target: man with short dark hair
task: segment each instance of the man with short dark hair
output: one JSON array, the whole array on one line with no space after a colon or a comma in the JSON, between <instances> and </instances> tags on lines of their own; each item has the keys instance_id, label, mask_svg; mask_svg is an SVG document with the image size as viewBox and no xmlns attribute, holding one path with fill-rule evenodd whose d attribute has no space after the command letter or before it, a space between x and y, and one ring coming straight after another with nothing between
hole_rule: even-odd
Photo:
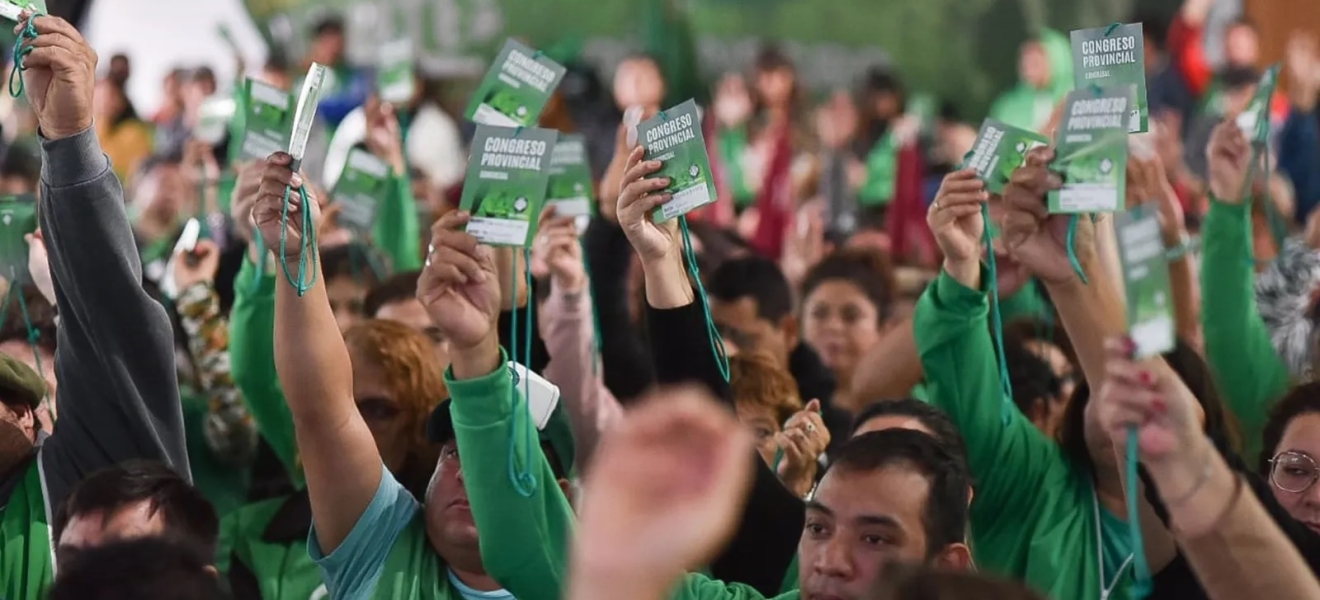
<instances>
[{"instance_id":1,"label":"man with short dark hair","mask_svg":"<svg viewBox=\"0 0 1320 600\"><path fill-rule=\"evenodd\" d=\"M174 600L222 600L229 597L222 591L209 557L191 545L156 537L116 542L97 547L79 555L68 563L51 589L48 600L118 600L131 599Z\"/></svg>"},{"instance_id":2,"label":"man with short dark hair","mask_svg":"<svg viewBox=\"0 0 1320 600\"><path fill-rule=\"evenodd\" d=\"M116 541L161 536L176 540L209 557L215 554L219 523L215 509L197 489L164 464L148 461L130 461L95 472L79 484L54 514L51 537L56 541L56 559L60 565L92 548Z\"/></svg>"}]
</instances>

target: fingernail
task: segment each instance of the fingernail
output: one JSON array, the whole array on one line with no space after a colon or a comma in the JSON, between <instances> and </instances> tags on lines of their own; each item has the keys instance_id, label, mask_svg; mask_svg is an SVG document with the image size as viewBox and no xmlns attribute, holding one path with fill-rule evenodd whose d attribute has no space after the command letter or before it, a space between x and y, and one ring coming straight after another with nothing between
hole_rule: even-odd
<instances>
[{"instance_id":1,"label":"fingernail","mask_svg":"<svg viewBox=\"0 0 1320 600\"><path fill-rule=\"evenodd\" d=\"M658 179L658 185L662 185L667 186L671 184L671 179L667 177L663 177Z\"/></svg>"},{"instance_id":2,"label":"fingernail","mask_svg":"<svg viewBox=\"0 0 1320 600\"><path fill-rule=\"evenodd\" d=\"M303 183L301 176L296 173L292 175L290 181L290 185L294 187L301 187Z\"/></svg>"},{"instance_id":3,"label":"fingernail","mask_svg":"<svg viewBox=\"0 0 1320 600\"><path fill-rule=\"evenodd\" d=\"M1145 385L1150 386L1154 384L1155 380L1153 375L1148 371L1141 371L1139 375L1140 381Z\"/></svg>"}]
</instances>

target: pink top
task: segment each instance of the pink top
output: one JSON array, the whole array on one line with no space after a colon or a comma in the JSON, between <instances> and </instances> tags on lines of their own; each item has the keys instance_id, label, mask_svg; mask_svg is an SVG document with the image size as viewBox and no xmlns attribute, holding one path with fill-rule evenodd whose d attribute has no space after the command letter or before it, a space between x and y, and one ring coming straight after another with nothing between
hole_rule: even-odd
<instances>
[{"instance_id":1,"label":"pink top","mask_svg":"<svg viewBox=\"0 0 1320 600\"><path fill-rule=\"evenodd\" d=\"M566 293L556 286L539 312L541 335L546 345L550 359L542 375L560 388L570 420L575 440L577 463L580 467L588 466L601 434L623 416L623 408L606 387L595 356L594 324L590 294L586 292Z\"/></svg>"}]
</instances>

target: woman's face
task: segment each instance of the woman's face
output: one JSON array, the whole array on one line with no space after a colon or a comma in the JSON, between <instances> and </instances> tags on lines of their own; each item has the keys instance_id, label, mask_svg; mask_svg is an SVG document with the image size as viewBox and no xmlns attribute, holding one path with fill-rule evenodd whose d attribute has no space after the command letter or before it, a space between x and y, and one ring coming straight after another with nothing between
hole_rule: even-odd
<instances>
[{"instance_id":1,"label":"woman's face","mask_svg":"<svg viewBox=\"0 0 1320 600\"><path fill-rule=\"evenodd\" d=\"M372 434L384 464L394 473L401 473L415 433L410 431L404 414L400 407L400 399L395 398L386 376L379 366L359 352L350 351L353 375L353 389L354 399L360 413Z\"/></svg>"},{"instance_id":2,"label":"woman's face","mask_svg":"<svg viewBox=\"0 0 1320 600\"><path fill-rule=\"evenodd\" d=\"M783 108L790 104L794 90L796 77L794 71L786 66L757 72L755 79L755 88L762 101L769 107Z\"/></svg>"},{"instance_id":3,"label":"woman's face","mask_svg":"<svg viewBox=\"0 0 1320 600\"><path fill-rule=\"evenodd\" d=\"M663 99L665 88L663 79L655 63L647 59L634 58L621 62L616 70L613 85L613 92L618 108L625 109L636 106L645 107L659 107Z\"/></svg>"},{"instance_id":4,"label":"woman's face","mask_svg":"<svg viewBox=\"0 0 1320 600\"><path fill-rule=\"evenodd\" d=\"M1307 413L1294 418L1286 427L1280 442L1276 448L1270 475L1271 488L1277 501L1296 519L1320 534L1320 486L1315 485L1319 473L1315 460L1320 457L1320 413Z\"/></svg>"},{"instance_id":5,"label":"woman's face","mask_svg":"<svg viewBox=\"0 0 1320 600\"><path fill-rule=\"evenodd\" d=\"M1050 367L1051 371L1060 384L1058 396L1049 399L1045 412L1039 415L1036 424L1047 436L1054 437L1062 425L1066 411L1067 401L1071 398L1076 386L1076 378L1074 366L1061 349L1052 343L1041 341L1032 341L1026 347Z\"/></svg>"},{"instance_id":6,"label":"woman's face","mask_svg":"<svg viewBox=\"0 0 1320 600\"><path fill-rule=\"evenodd\" d=\"M776 435L782 431L781 425L775 418L774 411L768 407L751 402L736 402L736 412L740 422L753 433L757 450L767 465L773 466L774 458L777 452Z\"/></svg>"},{"instance_id":7,"label":"woman's face","mask_svg":"<svg viewBox=\"0 0 1320 600\"><path fill-rule=\"evenodd\" d=\"M840 377L850 377L860 357L880 339L881 325L878 309L862 291L859 287L845 280L827 280L817 286L805 300L803 305L804 321L803 335L805 340L820 356L825 364Z\"/></svg>"},{"instance_id":8,"label":"woman's face","mask_svg":"<svg viewBox=\"0 0 1320 600\"><path fill-rule=\"evenodd\" d=\"M886 121L895 119L901 115L902 108L900 96L893 92L882 92L875 95L873 107L877 118Z\"/></svg>"}]
</instances>

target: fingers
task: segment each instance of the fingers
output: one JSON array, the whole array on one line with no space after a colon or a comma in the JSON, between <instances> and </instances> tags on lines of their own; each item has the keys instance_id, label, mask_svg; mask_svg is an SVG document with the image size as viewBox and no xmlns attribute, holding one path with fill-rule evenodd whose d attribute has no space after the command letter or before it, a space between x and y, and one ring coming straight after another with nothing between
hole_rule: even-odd
<instances>
[{"instance_id":1,"label":"fingers","mask_svg":"<svg viewBox=\"0 0 1320 600\"><path fill-rule=\"evenodd\" d=\"M647 175L659 170L662 166L661 161L652 160L648 161L641 160L645 150L640 146L632 151L628 158L628 161L623 180L625 186L642 179Z\"/></svg>"},{"instance_id":2,"label":"fingers","mask_svg":"<svg viewBox=\"0 0 1320 600\"><path fill-rule=\"evenodd\" d=\"M821 411L821 403L818 399L814 399L809 401L804 409L806 411L815 413L819 414Z\"/></svg>"},{"instance_id":3,"label":"fingers","mask_svg":"<svg viewBox=\"0 0 1320 600\"><path fill-rule=\"evenodd\" d=\"M85 45L86 43L81 33L69 22L61 18L48 15L38 15L32 18L32 22L39 36L51 34L58 34L73 40L78 43ZM15 29L16 32L20 30L25 23L26 19Z\"/></svg>"},{"instance_id":4,"label":"fingers","mask_svg":"<svg viewBox=\"0 0 1320 600\"><path fill-rule=\"evenodd\" d=\"M199 258L207 258L214 254L218 253L219 249L216 243L207 239L199 239L192 250L193 255Z\"/></svg>"}]
</instances>

